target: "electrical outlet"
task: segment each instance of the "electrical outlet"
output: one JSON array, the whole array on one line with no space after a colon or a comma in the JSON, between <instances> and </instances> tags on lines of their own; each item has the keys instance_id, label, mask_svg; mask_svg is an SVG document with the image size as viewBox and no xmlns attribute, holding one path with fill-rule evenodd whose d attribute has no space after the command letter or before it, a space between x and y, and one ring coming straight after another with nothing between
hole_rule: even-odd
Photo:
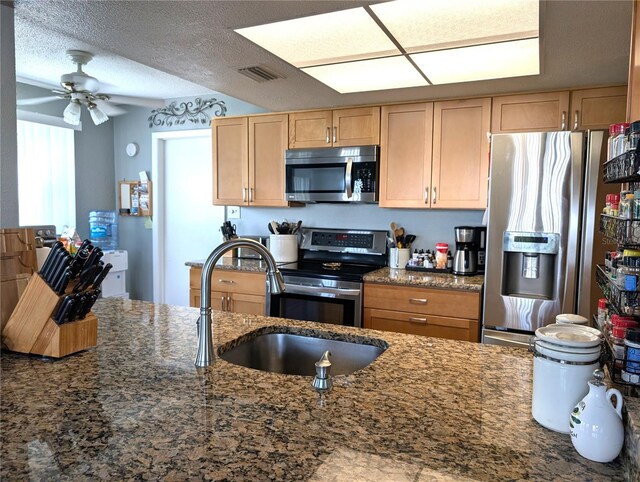
<instances>
[{"instance_id":1,"label":"electrical outlet","mask_svg":"<svg viewBox=\"0 0 640 482\"><path fill-rule=\"evenodd\" d=\"M227 209L227 219L240 219L240 206L228 206Z\"/></svg>"}]
</instances>

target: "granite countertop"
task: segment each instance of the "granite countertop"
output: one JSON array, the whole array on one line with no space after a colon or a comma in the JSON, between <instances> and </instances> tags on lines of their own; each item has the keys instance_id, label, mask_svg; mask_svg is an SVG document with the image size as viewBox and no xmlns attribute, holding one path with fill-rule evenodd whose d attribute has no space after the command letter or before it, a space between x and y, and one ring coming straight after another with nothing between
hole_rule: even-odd
<instances>
[{"instance_id":1,"label":"granite countertop","mask_svg":"<svg viewBox=\"0 0 640 482\"><path fill-rule=\"evenodd\" d=\"M246 259L227 257L221 257L215 265L215 270L220 269L257 272L265 272L268 266L266 262L256 259ZM197 260L195 261L189 261L184 264L187 266L197 268L202 268L206 260Z\"/></svg>"},{"instance_id":2,"label":"granite countertop","mask_svg":"<svg viewBox=\"0 0 640 482\"><path fill-rule=\"evenodd\" d=\"M400 285L406 285L422 287L474 291L481 291L484 283L484 275L464 276L458 276L446 273L431 273L389 268L389 266L364 275L364 281L367 283L376 283Z\"/></svg>"},{"instance_id":3,"label":"granite countertop","mask_svg":"<svg viewBox=\"0 0 640 482\"><path fill-rule=\"evenodd\" d=\"M385 267L369 273L364 276L364 281L368 283L374 283L404 285L433 288L473 291L482 291L484 280L484 275L466 276L456 276L451 274L431 273L425 273ZM263 261L259 260L232 258L221 258L216 265L215 269L222 269L248 271L265 272L268 265ZM202 268L205 260L187 261L186 266Z\"/></svg>"},{"instance_id":4,"label":"granite countertop","mask_svg":"<svg viewBox=\"0 0 640 482\"><path fill-rule=\"evenodd\" d=\"M93 309L99 320L98 347L57 360L3 352L1 358L2 373L0 475L1 480L132 480L352 480L399 481L596 480L617 481L625 479L625 465L619 458L608 464L593 463L577 455L568 436L545 429L533 420L530 412L532 367L532 354L519 349L215 311L214 344L218 347L261 327L278 325L294 331L303 328L331 333L333 337L358 335L382 340L390 346L373 364L353 374L334 377L334 389L322 397L311 388L311 377L272 374L237 366L216 358L214 366L203 369L194 368L197 309L113 298L99 300Z\"/></svg>"}]
</instances>

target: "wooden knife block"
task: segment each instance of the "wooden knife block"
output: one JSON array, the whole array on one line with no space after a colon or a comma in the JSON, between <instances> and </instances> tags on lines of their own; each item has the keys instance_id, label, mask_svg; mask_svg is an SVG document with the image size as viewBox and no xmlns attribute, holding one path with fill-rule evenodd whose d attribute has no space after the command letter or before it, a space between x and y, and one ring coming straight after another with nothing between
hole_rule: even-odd
<instances>
[{"instance_id":1,"label":"wooden knife block","mask_svg":"<svg viewBox=\"0 0 640 482\"><path fill-rule=\"evenodd\" d=\"M2 331L2 342L9 350L22 353L35 354L56 358L60 358L97 345L97 317L90 311L84 319L66 323L60 325L56 324L52 317L62 297L57 295L38 274L34 273L31 277L11 316Z\"/></svg>"}]
</instances>

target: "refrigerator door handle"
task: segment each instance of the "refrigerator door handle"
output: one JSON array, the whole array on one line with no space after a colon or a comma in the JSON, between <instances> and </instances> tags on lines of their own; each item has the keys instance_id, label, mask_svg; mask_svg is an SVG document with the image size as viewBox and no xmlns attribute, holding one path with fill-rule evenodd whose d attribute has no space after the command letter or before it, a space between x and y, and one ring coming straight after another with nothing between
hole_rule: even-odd
<instances>
[{"instance_id":1,"label":"refrigerator door handle","mask_svg":"<svg viewBox=\"0 0 640 482\"><path fill-rule=\"evenodd\" d=\"M580 266L578 265L582 246L580 234L581 230L581 222L584 173L584 134L580 132L570 133L571 161L570 194L571 198L566 256L567 256L564 285L564 291L561 303L562 313L575 313L577 306L577 288Z\"/></svg>"}]
</instances>

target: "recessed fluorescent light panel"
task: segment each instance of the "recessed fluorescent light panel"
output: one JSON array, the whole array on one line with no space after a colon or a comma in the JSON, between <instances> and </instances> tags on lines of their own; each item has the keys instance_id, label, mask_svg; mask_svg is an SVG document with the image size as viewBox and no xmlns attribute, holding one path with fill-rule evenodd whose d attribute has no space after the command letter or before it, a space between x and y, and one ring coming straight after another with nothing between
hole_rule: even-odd
<instances>
[{"instance_id":1,"label":"recessed fluorescent light panel","mask_svg":"<svg viewBox=\"0 0 640 482\"><path fill-rule=\"evenodd\" d=\"M531 39L497 43L468 47L464 47L414 54L410 56L423 72L428 72L429 80L434 84L443 84L532 75L539 75L539 43L537 38Z\"/></svg>"},{"instance_id":2,"label":"recessed fluorescent light panel","mask_svg":"<svg viewBox=\"0 0 640 482\"><path fill-rule=\"evenodd\" d=\"M382 31L370 15L362 7L341 11L240 29L235 31L298 68L354 60L374 58L395 55L400 53L388 36Z\"/></svg>"},{"instance_id":3,"label":"recessed fluorescent light panel","mask_svg":"<svg viewBox=\"0 0 640 482\"><path fill-rule=\"evenodd\" d=\"M483 44L500 41L539 37L539 0L457 0L453 1L435 0L397 0L390 2L372 5L371 9L389 31L408 53L421 52L431 50L441 50L445 48Z\"/></svg>"},{"instance_id":4,"label":"recessed fluorescent light panel","mask_svg":"<svg viewBox=\"0 0 640 482\"><path fill-rule=\"evenodd\" d=\"M240 34L341 93L346 93L450 83L539 74L539 2L534 0L397 0L379 4L236 30Z\"/></svg>"},{"instance_id":5,"label":"recessed fluorescent light panel","mask_svg":"<svg viewBox=\"0 0 640 482\"><path fill-rule=\"evenodd\" d=\"M340 93L348 93L410 87L425 86L429 85L426 81L407 59L403 56L376 59L304 68L300 69Z\"/></svg>"}]
</instances>

